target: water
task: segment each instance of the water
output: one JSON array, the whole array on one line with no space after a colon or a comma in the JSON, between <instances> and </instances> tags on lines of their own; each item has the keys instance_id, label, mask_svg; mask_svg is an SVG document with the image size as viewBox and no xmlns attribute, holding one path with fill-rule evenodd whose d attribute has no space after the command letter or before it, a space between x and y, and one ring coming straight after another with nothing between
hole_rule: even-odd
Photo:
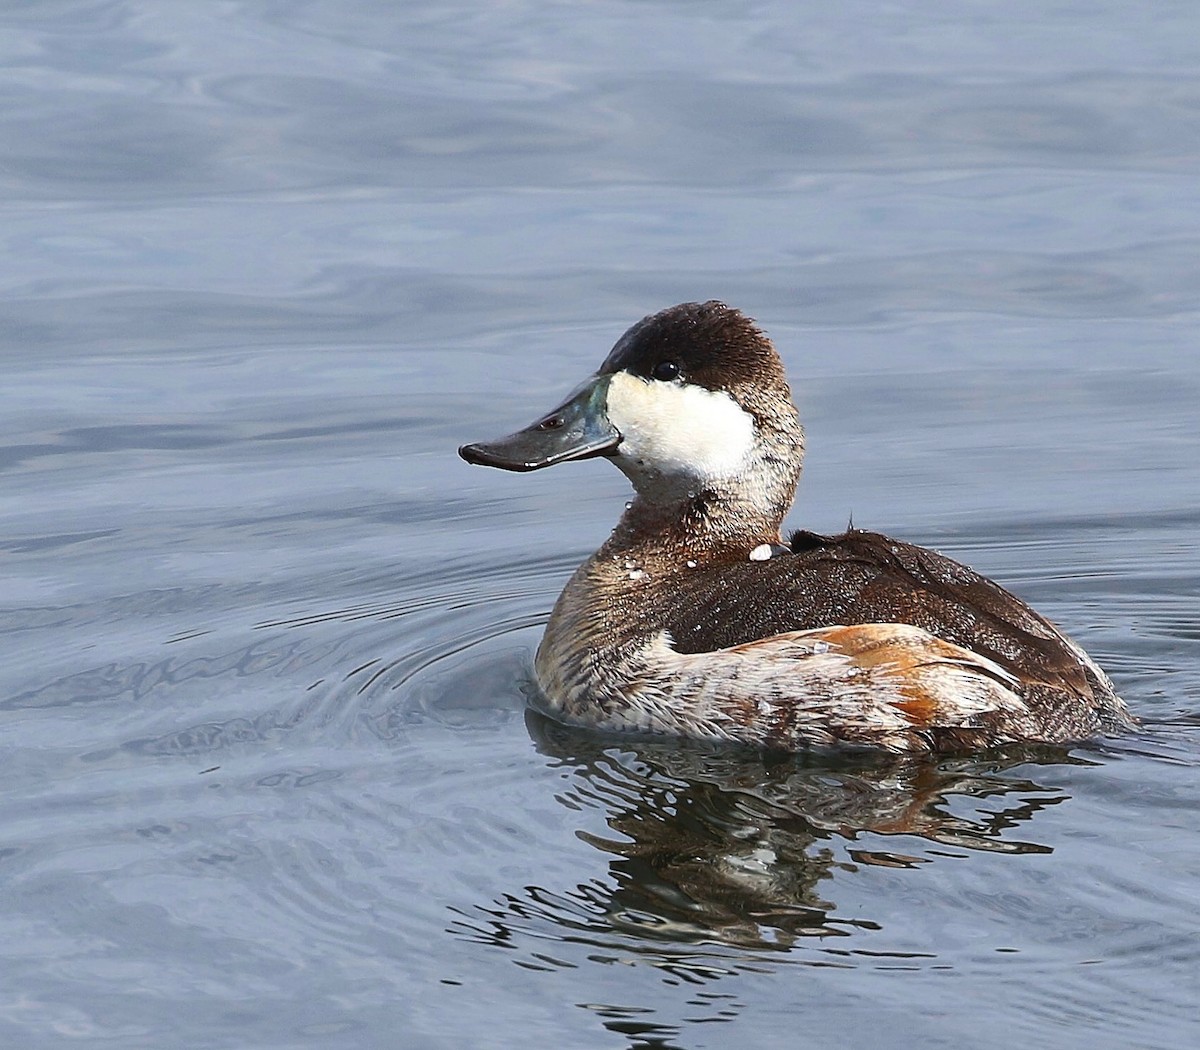
<instances>
[{"instance_id":1,"label":"water","mask_svg":"<svg viewBox=\"0 0 1200 1050\"><path fill-rule=\"evenodd\" d=\"M3 1042L24 1047L960 1047L1192 1047L1200 1001L1200 584L1200 356L1195 347L1200 298L1200 16L1193 5L647 3L430 5L288 0L211 4L145 0L26 0L0 13L0 552L0 843ZM530 421L598 363L627 324L674 301L720 296L758 317L781 345L809 431L810 456L793 525L835 531L848 519L935 546L1004 581L1070 630L1110 671L1147 731L1103 746L930 763L824 759L765 764L755 756L596 740L525 714L532 648L564 578L605 537L628 492L603 462L518 478L460 464L453 448Z\"/></svg>"}]
</instances>

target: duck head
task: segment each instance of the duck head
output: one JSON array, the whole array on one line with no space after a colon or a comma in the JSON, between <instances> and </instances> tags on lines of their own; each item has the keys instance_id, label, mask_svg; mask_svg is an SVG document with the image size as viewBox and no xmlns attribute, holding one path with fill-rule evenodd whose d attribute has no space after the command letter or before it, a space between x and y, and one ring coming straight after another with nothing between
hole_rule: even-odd
<instances>
[{"instance_id":1,"label":"duck head","mask_svg":"<svg viewBox=\"0 0 1200 1050\"><path fill-rule=\"evenodd\" d=\"M702 496L709 504L723 500L748 505L777 518L775 531L794 494L803 458L803 435L780 358L768 337L747 316L719 302L680 304L643 319L622 335L600 368L562 404L527 427L496 441L463 445L458 452L467 462L525 472L572 460L607 456L629 477L640 499L661 507Z\"/></svg>"}]
</instances>

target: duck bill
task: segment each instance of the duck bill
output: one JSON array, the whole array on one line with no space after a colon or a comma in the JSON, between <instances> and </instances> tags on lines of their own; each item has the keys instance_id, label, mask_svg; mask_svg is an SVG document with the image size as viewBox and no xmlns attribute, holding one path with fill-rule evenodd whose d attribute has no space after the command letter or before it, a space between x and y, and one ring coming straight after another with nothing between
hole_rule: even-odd
<instances>
[{"instance_id":1,"label":"duck bill","mask_svg":"<svg viewBox=\"0 0 1200 1050\"><path fill-rule=\"evenodd\" d=\"M576 391L560 406L530 426L492 442L467 444L459 448L460 457L470 463L523 472L536 470L562 462L612 454L621 440L621 435L608 419L606 406L610 375L600 375L592 378Z\"/></svg>"}]
</instances>

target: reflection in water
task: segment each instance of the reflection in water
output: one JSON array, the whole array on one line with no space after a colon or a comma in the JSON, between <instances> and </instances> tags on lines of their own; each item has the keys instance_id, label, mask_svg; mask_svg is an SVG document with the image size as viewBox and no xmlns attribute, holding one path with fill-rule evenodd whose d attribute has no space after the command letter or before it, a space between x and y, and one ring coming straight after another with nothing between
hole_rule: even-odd
<instances>
[{"instance_id":1,"label":"reflection in water","mask_svg":"<svg viewBox=\"0 0 1200 1050\"><path fill-rule=\"evenodd\" d=\"M537 747L570 772L570 787L558 797L569 809L601 809L611 836L578 830L579 837L610 856L608 877L559 891L532 885L463 917L453 931L489 943L513 948L522 934L542 940L545 948L521 965L545 968L561 965L548 942L580 943L630 954L684 980L698 981L767 964L760 951L785 952L808 938L828 939L881 928L869 917L839 915L835 898L838 876L872 865L911 869L969 849L1013 854L1048 853L1051 848L1013 833L1043 809L1069 797L1011 771L1018 766L1084 761L1057 749L1039 748L973 758L913 759L867 753L773 756L654 741L616 741L555 723L531 711L527 722ZM880 849L867 837L904 835L910 841L894 850ZM849 965L848 952L824 950L820 965Z\"/></svg>"}]
</instances>

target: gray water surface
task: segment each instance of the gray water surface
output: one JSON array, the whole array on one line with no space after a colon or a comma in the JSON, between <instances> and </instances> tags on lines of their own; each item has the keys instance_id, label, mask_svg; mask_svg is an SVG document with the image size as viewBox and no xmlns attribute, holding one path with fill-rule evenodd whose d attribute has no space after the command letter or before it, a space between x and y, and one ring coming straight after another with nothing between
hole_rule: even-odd
<instances>
[{"instance_id":1,"label":"gray water surface","mask_svg":"<svg viewBox=\"0 0 1200 1050\"><path fill-rule=\"evenodd\" d=\"M1200 1036L1200 351L1200 13L1193 4L633 3L390 4L372 0L25 0L0 11L0 870L0 1041L11 1046L230 1047L1193 1047ZM603 540L628 496L623 478L601 461L520 477L465 466L454 448L529 421L596 366L628 324L675 301L722 298L758 318L781 347L809 433L809 460L790 526L837 532L849 520L939 548L1005 583L1065 627L1109 670L1146 731L1095 746L924 762L834 756L789 759L595 738L527 714L531 652L571 569Z\"/></svg>"}]
</instances>

